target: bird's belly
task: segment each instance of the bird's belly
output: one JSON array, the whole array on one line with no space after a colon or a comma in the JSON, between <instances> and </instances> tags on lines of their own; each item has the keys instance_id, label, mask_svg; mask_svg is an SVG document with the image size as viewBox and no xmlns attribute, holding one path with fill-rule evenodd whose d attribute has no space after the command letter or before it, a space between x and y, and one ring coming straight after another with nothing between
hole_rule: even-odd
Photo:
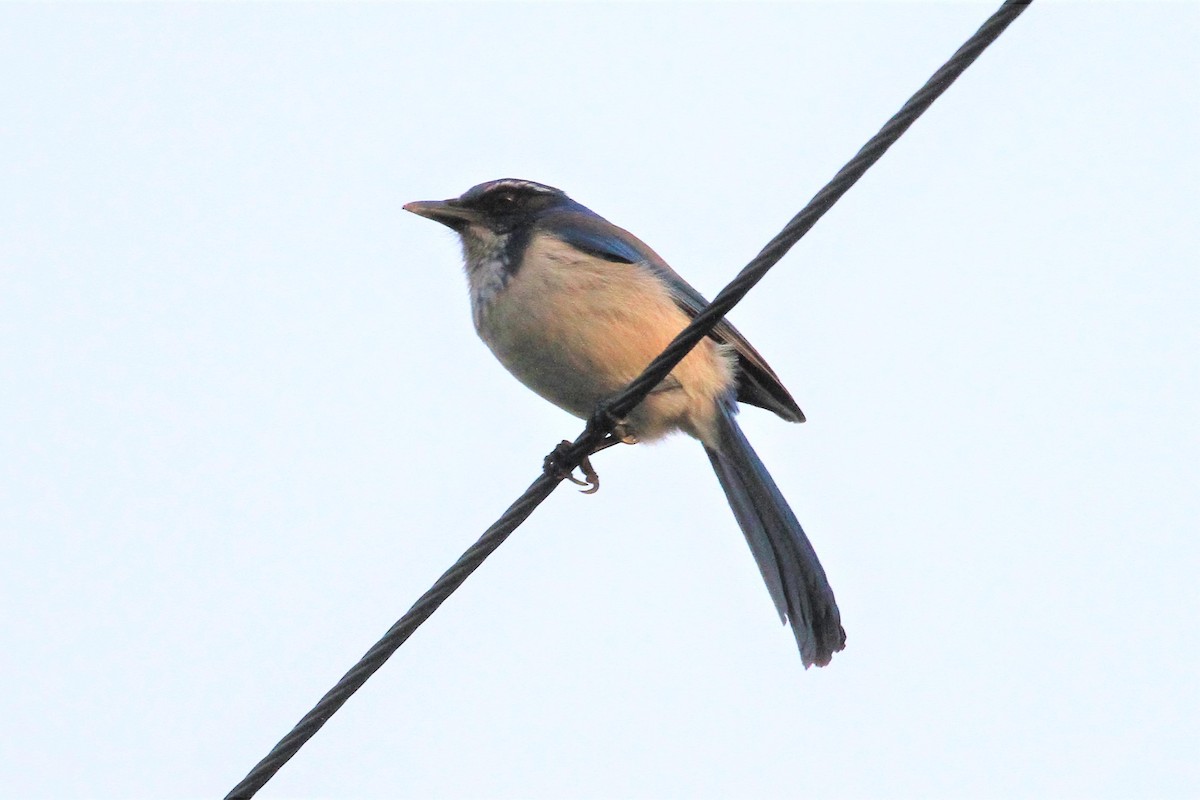
<instances>
[{"instance_id":1,"label":"bird's belly","mask_svg":"<svg viewBox=\"0 0 1200 800\"><path fill-rule=\"evenodd\" d=\"M554 292L539 293L536 299L528 297L514 282L493 304L483 318L480 334L499 361L522 383L547 400L582 419L590 415L599 401L618 391L640 372L635 360L643 367L650 359L639 359L619 344L629 338L628 319L621 321L598 309L596 299L576 292L568 296Z\"/></svg>"},{"instance_id":2,"label":"bird's belly","mask_svg":"<svg viewBox=\"0 0 1200 800\"><path fill-rule=\"evenodd\" d=\"M477 317L480 335L500 361L518 380L550 402L577 416L587 419L601 400L611 396L635 379L689 321L661 282L641 266L586 258L553 241L532 244L521 268ZM679 365L657 391L630 416L639 437L652 438L678 426L698 435L714 407L714 400L733 385L733 358L712 340L706 340Z\"/></svg>"},{"instance_id":3,"label":"bird's belly","mask_svg":"<svg viewBox=\"0 0 1200 800\"><path fill-rule=\"evenodd\" d=\"M489 345L501 363L524 385L555 405L581 418L589 416L601 399L617 392L621 387L604 380L604 376L586 368L586 353L567 347L538 344L527 341L521 341L521 337L503 336L492 340Z\"/></svg>"}]
</instances>

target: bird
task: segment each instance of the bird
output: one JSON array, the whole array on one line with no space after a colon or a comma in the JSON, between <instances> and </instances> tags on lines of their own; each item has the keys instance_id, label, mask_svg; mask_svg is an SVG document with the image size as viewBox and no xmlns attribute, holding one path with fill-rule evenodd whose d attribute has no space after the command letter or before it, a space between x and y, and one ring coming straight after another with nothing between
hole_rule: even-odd
<instances>
[{"instance_id":1,"label":"bird","mask_svg":"<svg viewBox=\"0 0 1200 800\"><path fill-rule=\"evenodd\" d=\"M584 419L591 418L599 403L625 388L707 304L706 299L644 242L569 197L563 190L529 180L508 178L479 183L455 199L407 202L403 209L451 228L460 238L475 330L503 366L525 386L565 411ZM731 323L722 320L616 428L616 436L627 443L647 442L680 430L701 442L783 623L790 624L804 667L827 665L847 640L834 594L814 548L774 480L737 423L738 403L761 407L790 422L804 422L804 414L772 368Z\"/></svg>"}]
</instances>

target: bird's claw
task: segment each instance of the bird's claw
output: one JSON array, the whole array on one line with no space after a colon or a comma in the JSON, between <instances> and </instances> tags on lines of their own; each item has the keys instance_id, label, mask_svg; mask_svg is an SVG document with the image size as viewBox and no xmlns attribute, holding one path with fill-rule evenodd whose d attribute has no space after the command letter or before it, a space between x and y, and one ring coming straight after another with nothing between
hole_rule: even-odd
<instances>
[{"instance_id":1,"label":"bird's claw","mask_svg":"<svg viewBox=\"0 0 1200 800\"><path fill-rule=\"evenodd\" d=\"M583 494L595 494L599 489L600 482L598 475L587 456L583 457L580 462L579 467L585 479L581 480L573 475L571 470L564 470L559 463L562 457L573 443L564 439L545 460L543 465L544 471L557 477L588 488L580 490Z\"/></svg>"},{"instance_id":2,"label":"bird's claw","mask_svg":"<svg viewBox=\"0 0 1200 800\"><path fill-rule=\"evenodd\" d=\"M598 474L592 465L589 458L586 456L581 459L579 467L584 476L585 480L580 480L576 478L571 474L566 475L566 478L576 485L589 487L579 492L590 495L598 492L600 486L600 482Z\"/></svg>"},{"instance_id":3,"label":"bird's claw","mask_svg":"<svg viewBox=\"0 0 1200 800\"><path fill-rule=\"evenodd\" d=\"M593 413L588 419L586 425L586 432L594 436L602 432L601 444L597 446L593 453L611 446L616 443L635 444L640 441L629 425L627 420L614 417L609 411L606 402L599 403Z\"/></svg>"},{"instance_id":4,"label":"bird's claw","mask_svg":"<svg viewBox=\"0 0 1200 800\"><path fill-rule=\"evenodd\" d=\"M614 426L610 436L618 442L626 444L637 444L639 440L636 434L633 433L626 422L617 422Z\"/></svg>"}]
</instances>

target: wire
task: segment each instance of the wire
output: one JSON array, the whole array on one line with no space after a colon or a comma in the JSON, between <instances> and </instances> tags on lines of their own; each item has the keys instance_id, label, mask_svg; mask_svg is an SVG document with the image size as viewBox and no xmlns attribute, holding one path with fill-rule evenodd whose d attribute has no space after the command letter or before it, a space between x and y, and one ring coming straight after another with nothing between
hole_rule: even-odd
<instances>
[{"instance_id":1,"label":"wire","mask_svg":"<svg viewBox=\"0 0 1200 800\"><path fill-rule=\"evenodd\" d=\"M226 796L226 800L252 797L325 723L387 660L411 635L555 489L561 478L545 474L535 481L452 567L444 573L435 583L385 635L321 699L247 776Z\"/></svg>"},{"instance_id":2,"label":"wire","mask_svg":"<svg viewBox=\"0 0 1200 800\"><path fill-rule=\"evenodd\" d=\"M785 227L644 371L637 379L599 409L580 436L569 447L554 453L555 464L563 470L576 467L612 429L613 420L626 416L815 224L984 50L1032 1L1007 0L981 27ZM563 478L547 470L505 512L317 704L228 794L225 800L244 800L256 794L274 775L465 580L551 494Z\"/></svg>"}]
</instances>

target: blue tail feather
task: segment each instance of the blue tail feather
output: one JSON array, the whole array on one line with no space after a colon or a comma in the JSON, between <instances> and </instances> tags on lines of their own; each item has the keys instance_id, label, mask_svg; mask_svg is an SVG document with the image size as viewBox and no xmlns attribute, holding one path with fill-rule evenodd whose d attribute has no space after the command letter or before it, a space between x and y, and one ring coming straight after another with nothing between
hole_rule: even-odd
<instances>
[{"instance_id":1,"label":"blue tail feather","mask_svg":"<svg viewBox=\"0 0 1200 800\"><path fill-rule=\"evenodd\" d=\"M745 536L781 618L790 623L805 667L812 665L824 666L830 662L833 653L843 649L846 637L832 590L816 554L800 524L764 465L743 434L735 419L736 407L731 403L723 404L718 420L719 444L717 448L706 447L706 452L737 520Z\"/></svg>"}]
</instances>

